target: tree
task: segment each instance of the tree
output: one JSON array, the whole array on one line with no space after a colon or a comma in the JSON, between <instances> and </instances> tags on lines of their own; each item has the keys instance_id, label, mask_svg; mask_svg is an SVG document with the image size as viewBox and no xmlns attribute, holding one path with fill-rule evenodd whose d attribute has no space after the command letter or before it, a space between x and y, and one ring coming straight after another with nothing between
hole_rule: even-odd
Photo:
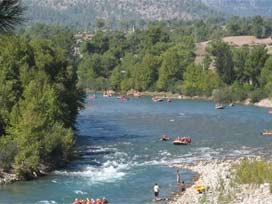
<instances>
[{"instance_id":1,"label":"tree","mask_svg":"<svg viewBox=\"0 0 272 204\"><path fill-rule=\"evenodd\" d=\"M149 47L156 44L156 43L161 42L169 42L169 35L162 26L156 25L152 26L150 26L145 32L143 43L144 43L144 47Z\"/></svg>"},{"instance_id":2,"label":"tree","mask_svg":"<svg viewBox=\"0 0 272 204\"><path fill-rule=\"evenodd\" d=\"M247 59L245 63L245 67L244 74L247 82L251 84L256 87L259 86L259 79L261 71L268 57L267 50L265 46L256 46L251 50L247 57Z\"/></svg>"},{"instance_id":3,"label":"tree","mask_svg":"<svg viewBox=\"0 0 272 204\"><path fill-rule=\"evenodd\" d=\"M215 65L217 72L221 79L221 80L227 84L231 84L235 78L234 67L232 56L232 53L229 45L226 43L220 40L217 40L212 43L210 50L211 54L215 57Z\"/></svg>"},{"instance_id":4,"label":"tree","mask_svg":"<svg viewBox=\"0 0 272 204\"><path fill-rule=\"evenodd\" d=\"M146 54L143 59L142 63L138 64L135 68L134 77L133 76L134 80L135 89L142 91L144 91L148 89L152 84L153 83L157 80L158 76L158 68L160 65L160 63L157 57L153 56L150 54Z\"/></svg>"},{"instance_id":5,"label":"tree","mask_svg":"<svg viewBox=\"0 0 272 204\"><path fill-rule=\"evenodd\" d=\"M260 16L255 16L252 21L252 31L254 35L258 38L264 37L265 35L265 30L264 21L262 17Z\"/></svg>"},{"instance_id":6,"label":"tree","mask_svg":"<svg viewBox=\"0 0 272 204\"><path fill-rule=\"evenodd\" d=\"M236 49L233 50L233 56L234 68L236 79L237 80L242 84L247 82L247 79L245 73L245 65L250 51L249 48L250 47L244 46L243 47Z\"/></svg>"},{"instance_id":7,"label":"tree","mask_svg":"<svg viewBox=\"0 0 272 204\"><path fill-rule=\"evenodd\" d=\"M266 61L265 65L264 66L264 67L261 72L261 76L260 79L262 88L264 89L269 96L272 96L272 57L269 57Z\"/></svg>"},{"instance_id":8,"label":"tree","mask_svg":"<svg viewBox=\"0 0 272 204\"><path fill-rule=\"evenodd\" d=\"M176 82L176 81L184 79L183 78L183 73L187 66L192 63L194 59L194 55L191 44L185 41L185 42L179 44L175 46L168 49L162 56L162 62L161 66L159 70L159 78L157 82L157 89L160 91L167 91L169 86Z\"/></svg>"},{"instance_id":9,"label":"tree","mask_svg":"<svg viewBox=\"0 0 272 204\"><path fill-rule=\"evenodd\" d=\"M21 4L20 2L22 2L19 0L1 0L0 3L0 33L4 33L9 32L14 30L16 25L21 24L24 20L23 15L24 9Z\"/></svg>"},{"instance_id":10,"label":"tree","mask_svg":"<svg viewBox=\"0 0 272 204\"><path fill-rule=\"evenodd\" d=\"M102 54L108 50L109 48L109 36L106 34L102 32L98 32L92 39L91 41L86 43L85 48L83 50L84 52L88 52L90 54L95 53Z\"/></svg>"},{"instance_id":11,"label":"tree","mask_svg":"<svg viewBox=\"0 0 272 204\"><path fill-rule=\"evenodd\" d=\"M106 23L104 19L96 19L96 28L99 30L101 30L105 27Z\"/></svg>"},{"instance_id":12,"label":"tree","mask_svg":"<svg viewBox=\"0 0 272 204\"><path fill-rule=\"evenodd\" d=\"M226 27L228 31L228 34L231 35L235 35L233 36L240 35L241 33L241 22L238 16L235 16L231 17L229 21L227 23Z\"/></svg>"},{"instance_id":13,"label":"tree","mask_svg":"<svg viewBox=\"0 0 272 204\"><path fill-rule=\"evenodd\" d=\"M122 75L121 71L122 71L120 67L118 67L114 69L111 76L110 80L110 84L113 89L116 90L120 90L121 86L122 78L121 74Z\"/></svg>"},{"instance_id":14,"label":"tree","mask_svg":"<svg viewBox=\"0 0 272 204\"><path fill-rule=\"evenodd\" d=\"M220 80L217 74L210 70L203 70L201 66L194 64L190 64L186 69L184 73L184 80L182 84L182 92L186 95L193 96L197 96L202 95L209 96L211 95L213 90L219 87L220 83Z\"/></svg>"},{"instance_id":15,"label":"tree","mask_svg":"<svg viewBox=\"0 0 272 204\"><path fill-rule=\"evenodd\" d=\"M4 134L5 130L9 123L9 119L12 108L17 102L21 96L23 87L28 80L29 80L32 73L32 67L34 63L33 51L27 43L25 39L13 36L0 36L0 68L0 84L1 82L0 91L0 136Z\"/></svg>"},{"instance_id":16,"label":"tree","mask_svg":"<svg viewBox=\"0 0 272 204\"><path fill-rule=\"evenodd\" d=\"M194 34L196 42L198 42L202 41L207 40L207 37L209 33L209 29L206 23L202 20L199 21L194 24Z\"/></svg>"},{"instance_id":17,"label":"tree","mask_svg":"<svg viewBox=\"0 0 272 204\"><path fill-rule=\"evenodd\" d=\"M24 96L13 109L11 114L11 125L8 131L9 136L11 137L17 146L18 152L15 157L15 169L19 175L25 178L32 177L34 172L38 172L40 164L54 163L67 161L74 143L73 134L69 129L65 129L62 123L57 121L62 115L60 110L57 92L54 87L49 85L46 81L46 79L39 78L31 81L24 91Z\"/></svg>"}]
</instances>

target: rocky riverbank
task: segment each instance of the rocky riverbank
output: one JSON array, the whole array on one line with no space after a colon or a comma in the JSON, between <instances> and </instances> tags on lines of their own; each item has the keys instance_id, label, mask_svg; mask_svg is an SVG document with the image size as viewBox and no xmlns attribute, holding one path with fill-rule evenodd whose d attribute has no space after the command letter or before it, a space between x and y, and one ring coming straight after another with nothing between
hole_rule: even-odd
<instances>
[{"instance_id":1,"label":"rocky riverbank","mask_svg":"<svg viewBox=\"0 0 272 204\"><path fill-rule=\"evenodd\" d=\"M5 173L5 172L0 171L0 185L12 183L20 180L16 174Z\"/></svg>"},{"instance_id":2,"label":"rocky riverbank","mask_svg":"<svg viewBox=\"0 0 272 204\"><path fill-rule=\"evenodd\" d=\"M232 161L234 160L227 160L221 161L218 160L214 161L201 161L194 165L182 164L173 165L173 167L181 168L196 172L199 176L192 186L188 187L184 193L175 195L172 200L168 204L272 204L272 195L270 191L270 184L266 183L261 185L250 184L252 185L244 184L239 184L235 183L233 178L234 174L232 166L239 163L241 160ZM195 188L197 185L201 185L205 186L206 190L204 193L198 193Z\"/></svg>"}]
</instances>

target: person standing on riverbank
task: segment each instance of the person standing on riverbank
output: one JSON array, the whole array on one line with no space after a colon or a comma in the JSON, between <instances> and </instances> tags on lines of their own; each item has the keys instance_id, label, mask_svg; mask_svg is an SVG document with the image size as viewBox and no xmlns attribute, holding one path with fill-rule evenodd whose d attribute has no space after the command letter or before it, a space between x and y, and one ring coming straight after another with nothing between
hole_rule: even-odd
<instances>
[{"instance_id":1,"label":"person standing on riverbank","mask_svg":"<svg viewBox=\"0 0 272 204\"><path fill-rule=\"evenodd\" d=\"M153 188L154 194L154 200L158 200L159 196L160 188L158 184L156 182Z\"/></svg>"},{"instance_id":2,"label":"person standing on riverbank","mask_svg":"<svg viewBox=\"0 0 272 204\"><path fill-rule=\"evenodd\" d=\"M180 174L178 169L177 171L176 177L177 181L177 185L178 184L180 183Z\"/></svg>"},{"instance_id":3,"label":"person standing on riverbank","mask_svg":"<svg viewBox=\"0 0 272 204\"><path fill-rule=\"evenodd\" d=\"M186 187L184 181L182 181L179 185L180 192L183 193L186 189Z\"/></svg>"}]
</instances>

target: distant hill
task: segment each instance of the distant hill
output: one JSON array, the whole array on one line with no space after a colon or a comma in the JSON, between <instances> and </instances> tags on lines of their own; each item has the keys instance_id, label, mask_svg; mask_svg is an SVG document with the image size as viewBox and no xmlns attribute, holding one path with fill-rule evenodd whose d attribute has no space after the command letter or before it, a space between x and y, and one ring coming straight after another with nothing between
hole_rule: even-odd
<instances>
[{"instance_id":1,"label":"distant hill","mask_svg":"<svg viewBox=\"0 0 272 204\"><path fill-rule=\"evenodd\" d=\"M202 2L203 3L209 7L210 7L217 10L231 15L244 16L254 16L258 15L265 16L272 16L272 0L201 0Z\"/></svg>"},{"instance_id":2,"label":"distant hill","mask_svg":"<svg viewBox=\"0 0 272 204\"><path fill-rule=\"evenodd\" d=\"M201 2L201 0L47 0L43 1L39 0L22 0L28 8L27 15L30 22L41 22L59 24L79 26L93 26L97 18L102 18L107 20L111 27L117 22L126 21L136 21L141 24L141 20L152 20L150 21L159 20L184 19L188 20L202 18L206 16L214 16L216 12Z\"/></svg>"},{"instance_id":3,"label":"distant hill","mask_svg":"<svg viewBox=\"0 0 272 204\"><path fill-rule=\"evenodd\" d=\"M141 27L141 20L161 20L184 19L186 20L203 18L209 16L217 16L219 12L223 12L227 14L244 16L259 15L272 16L272 0L42 0L23 0L24 4L28 7L27 15L30 23L37 22L41 22L68 25L72 25L78 27L84 27L93 26L98 18L106 19L109 27L115 27L117 22L127 21L136 21Z\"/></svg>"}]
</instances>

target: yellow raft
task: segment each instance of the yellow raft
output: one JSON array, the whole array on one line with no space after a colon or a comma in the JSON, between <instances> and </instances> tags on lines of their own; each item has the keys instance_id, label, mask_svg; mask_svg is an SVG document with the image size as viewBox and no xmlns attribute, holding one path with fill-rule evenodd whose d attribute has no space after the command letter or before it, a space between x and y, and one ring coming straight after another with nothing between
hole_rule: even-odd
<instances>
[{"instance_id":1,"label":"yellow raft","mask_svg":"<svg viewBox=\"0 0 272 204\"><path fill-rule=\"evenodd\" d=\"M206 189L206 187L202 185L196 185L195 188L196 191L201 192L205 191Z\"/></svg>"}]
</instances>

